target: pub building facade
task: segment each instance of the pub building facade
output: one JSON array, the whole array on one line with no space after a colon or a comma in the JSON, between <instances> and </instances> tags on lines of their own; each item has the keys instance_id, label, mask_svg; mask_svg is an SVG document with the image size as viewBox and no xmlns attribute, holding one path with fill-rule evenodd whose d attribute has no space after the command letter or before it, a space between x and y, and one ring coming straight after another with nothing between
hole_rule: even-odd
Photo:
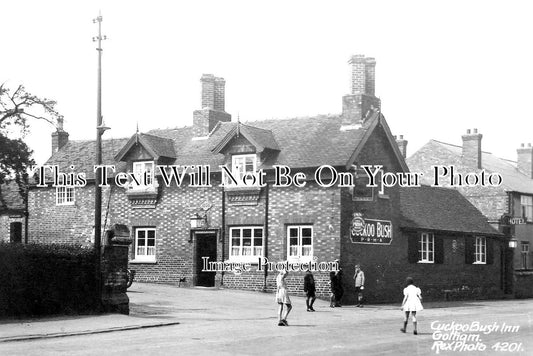
<instances>
[{"instance_id":1,"label":"pub building facade","mask_svg":"<svg viewBox=\"0 0 533 356\"><path fill-rule=\"evenodd\" d=\"M501 290L499 252L501 235L489 226L476 209L469 209L470 219L463 225L450 223L465 211L460 209L456 212L438 201L432 201L433 216L422 210L422 221L402 212L401 196L417 189L394 186L383 189L370 186L362 165L381 166L381 171L401 174L409 171L403 155L380 110L380 99L375 96L375 59L356 54L349 60L352 67L352 92L342 98L342 114L280 120L268 120L244 123L232 121L225 109L225 80L211 75L202 75L202 109L193 112L193 126L138 133L129 138L103 141L103 163L116 166L103 190L102 219L105 229L114 224L126 224L131 232L130 267L136 270L139 281L181 285L233 288L261 291L274 291L277 272L258 268L259 257L274 262L306 263L338 261L344 275L345 303L354 302L353 265L360 263L366 275L366 297L371 302L400 300L403 282L408 275L416 276L418 284L436 299L443 298L445 289L469 289L472 298L498 295ZM87 184L81 187L32 187L29 196L29 233L31 241L53 241L92 244L94 213L94 176L93 171L94 141L69 141L67 133L61 127L52 139L55 152L46 164L59 166L61 172L68 172L71 165L78 172L86 172ZM202 272L206 259L211 261L251 264L251 271ZM319 296L329 296L329 271L314 272ZM171 167L162 172L156 166L177 165L188 168L179 185L175 180L167 185ZM293 272L286 278L292 293L303 294L303 272ZM117 175L147 172L145 184L138 184L131 174L128 184L115 184ZM290 185L284 177L276 187L276 168L294 178ZM448 199L458 206L471 206L464 198L456 195ZM264 185L249 184L258 172L263 172ZM410 203L432 198L416 192ZM336 173L354 184L340 184L340 179L331 184ZM444 223L435 222L443 212L453 215ZM454 191L445 190L439 197L445 197Z\"/></svg>"}]
</instances>

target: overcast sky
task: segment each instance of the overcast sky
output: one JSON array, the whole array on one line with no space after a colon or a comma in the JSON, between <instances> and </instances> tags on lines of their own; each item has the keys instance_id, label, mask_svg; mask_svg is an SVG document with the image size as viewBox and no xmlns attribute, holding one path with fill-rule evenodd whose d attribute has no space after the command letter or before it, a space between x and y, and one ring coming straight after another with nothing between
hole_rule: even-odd
<instances>
[{"instance_id":1,"label":"overcast sky","mask_svg":"<svg viewBox=\"0 0 533 356\"><path fill-rule=\"evenodd\" d=\"M192 112L200 107L200 78L203 72L226 78L226 111L242 121L341 113L342 96L350 93L350 67L347 62L353 53L376 57L376 95L382 99L382 110L394 134L403 134L408 141L408 156L432 138L459 145L467 128L478 128L483 135L483 149L509 159L516 160L516 148L523 142L533 142L533 107L531 98L533 78L532 6L529 1L261 1L58 1L4 1L1 6L1 30L0 81L13 86L24 84L31 93L56 100L71 139L95 139L97 52L91 38L97 34L97 26L91 22L101 10L103 31L109 38L103 42L103 114L105 123L112 128L103 138L130 137L138 125L141 130L192 125ZM38 163L43 163L51 154L50 134L55 129L39 122L28 139Z\"/></svg>"}]
</instances>

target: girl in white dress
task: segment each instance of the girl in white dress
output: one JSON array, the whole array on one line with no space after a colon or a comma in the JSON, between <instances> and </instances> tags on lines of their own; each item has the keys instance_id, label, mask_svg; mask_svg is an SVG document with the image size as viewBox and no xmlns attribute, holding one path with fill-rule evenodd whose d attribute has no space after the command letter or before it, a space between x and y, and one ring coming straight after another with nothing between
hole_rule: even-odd
<instances>
[{"instance_id":1,"label":"girl in white dress","mask_svg":"<svg viewBox=\"0 0 533 356\"><path fill-rule=\"evenodd\" d=\"M292 308L291 302L287 290L286 279L288 272L287 270L281 270L278 275L276 279L277 289L276 296L276 300L279 306L279 319L278 326L288 326L287 319L288 315ZM286 308L284 316L283 315L283 307L284 303Z\"/></svg>"},{"instance_id":2,"label":"girl in white dress","mask_svg":"<svg viewBox=\"0 0 533 356\"><path fill-rule=\"evenodd\" d=\"M401 308L405 312L404 325L401 331L405 334L409 316L411 313L413 322L414 328L413 334L417 335L417 325L416 312L424 309L421 302L422 298L420 288L416 287L414 284L413 278L409 277L406 280L406 286L403 291L404 296Z\"/></svg>"}]
</instances>

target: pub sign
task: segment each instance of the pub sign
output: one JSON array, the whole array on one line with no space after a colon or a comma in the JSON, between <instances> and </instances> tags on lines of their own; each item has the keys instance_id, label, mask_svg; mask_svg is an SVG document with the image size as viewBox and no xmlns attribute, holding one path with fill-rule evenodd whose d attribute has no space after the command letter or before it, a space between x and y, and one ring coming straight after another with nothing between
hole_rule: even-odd
<instances>
[{"instance_id":1,"label":"pub sign","mask_svg":"<svg viewBox=\"0 0 533 356\"><path fill-rule=\"evenodd\" d=\"M350 237L352 242L355 243L376 244L389 245L392 240L392 222L387 220L365 219L362 213L357 212L353 214L350 231Z\"/></svg>"}]
</instances>

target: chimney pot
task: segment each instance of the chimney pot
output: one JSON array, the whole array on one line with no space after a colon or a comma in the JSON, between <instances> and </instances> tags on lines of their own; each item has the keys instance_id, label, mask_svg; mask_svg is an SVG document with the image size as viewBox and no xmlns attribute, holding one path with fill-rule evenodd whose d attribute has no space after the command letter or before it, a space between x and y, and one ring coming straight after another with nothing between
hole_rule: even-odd
<instances>
[{"instance_id":1,"label":"chimney pot","mask_svg":"<svg viewBox=\"0 0 533 356\"><path fill-rule=\"evenodd\" d=\"M482 167L482 152L481 148L482 134L478 133L478 129L473 129L473 135L471 129L467 129L466 135L462 136L463 143L462 150L462 158L464 162L473 166L479 169L483 168Z\"/></svg>"},{"instance_id":2,"label":"chimney pot","mask_svg":"<svg viewBox=\"0 0 533 356\"><path fill-rule=\"evenodd\" d=\"M201 110L194 111L193 116L193 133L194 137L203 137L208 136L211 131L219 121L227 122L231 121L231 115L225 112L225 80L222 78L216 77L212 74L203 74L201 78L202 87L201 102Z\"/></svg>"},{"instance_id":3,"label":"chimney pot","mask_svg":"<svg viewBox=\"0 0 533 356\"><path fill-rule=\"evenodd\" d=\"M404 136L403 135L399 135L399 139L396 139L396 142L401 153L404 158L406 157L407 149L408 140L404 140Z\"/></svg>"},{"instance_id":4,"label":"chimney pot","mask_svg":"<svg viewBox=\"0 0 533 356\"><path fill-rule=\"evenodd\" d=\"M374 58L366 57L361 54L351 56L349 63L352 67L351 95L343 96L342 117L342 124L343 128L359 126L366 118L381 107L380 99L375 96L375 68L376 62Z\"/></svg>"},{"instance_id":5,"label":"chimney pot","mask_svg":"<svg viewBox=\"0 0 533 356\"><path fill-rule=\"evenodd\" d=\"M525 174L528 178L533 179L533 148L531 143L526 144L522 143L520 148L517 149L517 167L519 171Z\"/></svg>"}]
</instances>

